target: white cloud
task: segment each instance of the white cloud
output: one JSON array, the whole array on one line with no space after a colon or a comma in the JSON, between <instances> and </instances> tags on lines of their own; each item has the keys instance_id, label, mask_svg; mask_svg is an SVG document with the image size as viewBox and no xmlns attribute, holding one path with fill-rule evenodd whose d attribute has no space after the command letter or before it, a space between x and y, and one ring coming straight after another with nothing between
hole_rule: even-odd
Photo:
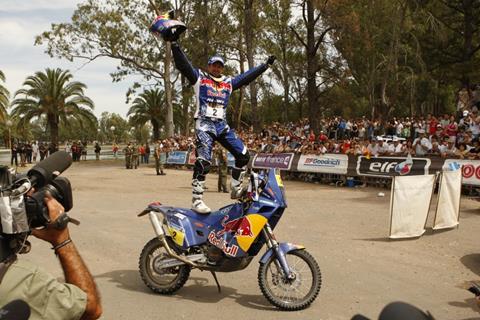
<instances>
[{"instance_id":1,"label":"white cloud","mask_svg":"<svg viewBox=\"0 0 480 320\"><path fill-rule=\"evenodd\" d=\"M76 0L29 0L25 1L11 0L1 0L0 2L2 11L17 12L34 10L53 9L60 9L71 8L72 10L82 1Z\"/></svg>"},{"instance_id":2,"label":"white cloud","mask_svg":"<svg viewBox=\"0 0 480 320\"><path fill-rule=\"evenodd\" d=\"M0 68L6 75L6 86L12 96L22 85L26 78L38 71L43 71L47 68L56 68L69 69L74 76L74 80L85 83L88 87L86 94L94 101L96 107L94 112L98 116L104 111L115 112L125 116L129 108L125 103L125 94L130 82L112 83L109 73L115 70L116 61L105 59L95 61L81 68L82 61L71 63L66 60L53 59L44 53L44 48L33 45L35 36L50 28L50 24L56 22L67 19L73 12L80 0L30 0L26 1L10 0L0 0L0 50Z\"/></svg>"}]
</instances>

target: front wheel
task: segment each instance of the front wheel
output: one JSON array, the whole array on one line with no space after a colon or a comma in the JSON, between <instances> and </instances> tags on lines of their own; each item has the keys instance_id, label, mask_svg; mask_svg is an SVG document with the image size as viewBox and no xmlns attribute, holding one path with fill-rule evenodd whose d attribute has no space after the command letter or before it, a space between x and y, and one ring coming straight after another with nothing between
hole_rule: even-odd
<instances>
[{"instance_id":1,"label":"front wheel","mask_svg":"<svg viewBox=\"0 0 480 320\"><path fill-rule=\"evenodd\" d=\"M276 262L276 256L272 255L266 263L260 265L258 273L258 279L260 288L263 294L270 303L283 310L293 311L307 308L316 298L319 292L321 285L321 274L319 266L313 257L306 250L295 250L287 253L286 258L291 271L296 276L292 279L287 279L283 271Z\"/></svg>"},{"instance_id":2,"label":"front wheel","mask_svg":"<svg viewBox=\"0 0 480 320\"><path fill-rule=\"evenodd\" d=\"M187 265L182 265L168 268L158 269L157 265L161 263L161 260L170 259L163 245L158 238L153 238L146 244L141 253L139 261L139 268L141 277L144 283L153 291L160 294L172 294L183 287L189 276L191 268ZM167 241L170 247L175 251L179 251L168 237Z\"/></svg>"}]
</instances>

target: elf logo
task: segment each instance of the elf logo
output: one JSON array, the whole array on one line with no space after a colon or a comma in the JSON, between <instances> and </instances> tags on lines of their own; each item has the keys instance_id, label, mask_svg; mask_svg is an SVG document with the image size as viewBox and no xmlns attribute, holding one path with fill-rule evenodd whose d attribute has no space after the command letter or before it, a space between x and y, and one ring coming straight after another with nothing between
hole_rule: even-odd
<instances>
[{"instance_id":1,"label":"elf logo","mask_svg":"<svg viewBox=\"0 0 480 320\"><path fill-rule=\"evenodd\" d=\"M397 157L385 157L369 158L361 156L357 158L357 175L366 175L384 177L403 175L423 175L428 174L428 170L432 161L427 158L415 158L407 157L403 158Z\"/></svg>"},{"instance_id":2,"label":"elf logo","mask_svg":"<svg viewBox=\"0 0 480 320\"><path fill-rule=\"evenodd\" d=\"M398 163L396 162L383 162L385 163L377 162L372 162L369 167L369 171L376 172L387 173L391 171L392 170L394 171Z\"/></svg>"}]
</instances>

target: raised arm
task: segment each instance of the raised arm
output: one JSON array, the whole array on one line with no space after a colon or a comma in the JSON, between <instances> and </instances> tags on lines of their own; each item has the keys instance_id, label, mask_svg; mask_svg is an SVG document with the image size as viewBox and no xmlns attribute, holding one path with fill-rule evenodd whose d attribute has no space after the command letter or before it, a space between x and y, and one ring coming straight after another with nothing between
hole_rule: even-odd
<instances>
[{"instance_id":1,"label":"raised arm","mask_svg":"<svg viewBox=\"0 0 480 320\"><path fill-rule=\"evenodd\" d=\"M172 52L176 68L187 78L191 85L195 84L199 76L198 70L193 68L190 62L182 50L177 42L172 42L171 44Z\"/></svg>"},{"instance_id":2,"label":"raised arm","mask_svg":"<svg viewBox=\"0 0 480 320\"><path fill-rule=\"evenodd\" d=\"M242 74L238 75L232 79L232 90L235 90L243 86L248 84L254 80L264 72L268 69L269 66L273 64L277 57L273 56L269 56L266 62L265 63L253 68Z\"/></svg>"}]
</instances>

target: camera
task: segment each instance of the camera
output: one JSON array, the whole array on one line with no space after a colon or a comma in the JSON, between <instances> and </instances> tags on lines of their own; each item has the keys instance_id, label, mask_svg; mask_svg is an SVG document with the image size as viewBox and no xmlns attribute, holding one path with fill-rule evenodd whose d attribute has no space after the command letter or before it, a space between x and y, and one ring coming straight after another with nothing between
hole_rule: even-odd
<instances>
[{"instance_id":1,"label":"camera","mask_svg":"<svg viewBox=\"0 0 480 320\"><path fill-rule=\"evenodd\" d=\"M48 209L44 203L44 199L47 193L48 193L60 203L64 208L67 213L73 206L73 199L70 181L64 177L56 177L51 183L46 185L31 195L25 197L24 202L29 225L32 228L36 228L45 226L52 221L50 221Z\"/></svg>"},{"instance_id":2,"label":"camera","mask_svg":"<svg viewBox=\"0 0 480 320\"><path fill-rule=\"evenodd\" d=\"M7 167L0 167L0 210L2 226L1 233L10 234L19 234L28 232L33 228L45 226L50 223L49 213L44 201L45 196L49 194L61 204L67 213L73 206L73 201L72 190L70 182L67 178L58 176L71 165L72 160L69 154L62 151L58 151L36 165L25 174L14 175ZM64 219L65 226L69 220L68 215Z\"/></svg>"}]
</instances>

